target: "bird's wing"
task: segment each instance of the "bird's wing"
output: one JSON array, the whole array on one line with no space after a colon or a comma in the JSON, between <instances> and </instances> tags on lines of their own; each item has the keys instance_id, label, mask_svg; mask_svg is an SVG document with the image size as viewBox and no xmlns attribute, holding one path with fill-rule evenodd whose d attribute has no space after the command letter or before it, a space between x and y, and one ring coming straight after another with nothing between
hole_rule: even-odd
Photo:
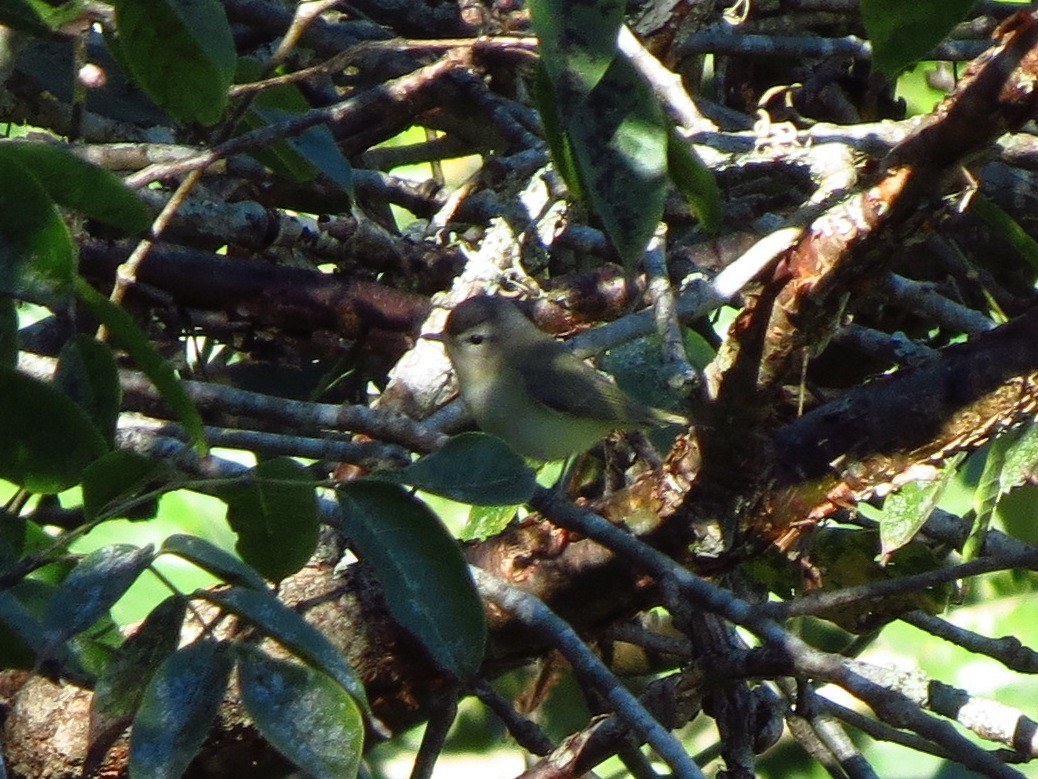
<instances>
[{"instance_id":1,"label":"bird's wing","mask_svg":"<svg viewBox=\"0 0 1038 779\"><path fill-rule=\"evenodd\" d=\"M527 354L522 357L524 383L526 391L546 406L560 412L617 423L617 428L633 422L637 425L651 422L652 418L649 409L633 401L615 384L573 355L560 342L548 341L526 345Z\"/></svg>"}]
</instances>

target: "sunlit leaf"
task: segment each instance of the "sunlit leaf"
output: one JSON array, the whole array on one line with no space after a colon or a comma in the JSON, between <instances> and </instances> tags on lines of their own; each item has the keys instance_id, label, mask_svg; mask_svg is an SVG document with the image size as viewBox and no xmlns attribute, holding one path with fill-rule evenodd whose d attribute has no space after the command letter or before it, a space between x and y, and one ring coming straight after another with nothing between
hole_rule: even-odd
<instances>
[{"instance_id":1,"label":"sunlit leaf","mask_svg":"<svg viewBox=\"0 0 1038 779\"><path fill-rule=\"evenodd\" d=\"M459 546L433 512L424 504L396 485L376 482L353 482L339 491L346 531L352 546L362 559L373 567L385 591L388 608L395 619L418 638L439 667L463 680L474 673L481 663L486 639L486 626L482 604Z\"/></svg>"},{"instance_id":2,"label":"sunlit leaf","mask_svg":"<svg viewBox=\"0 0 1038 779\"><path fill-rule=\"evenodd\" d=\"M720 229L722 216L722 207L720 191L713 175L700 158L690 143L679 137L672 129L668 138L668 172L671 180L688 201L692 210L706 231L714 234Z\"/></svg>"},{"instance_id":3,"label":"sunlit leaf","mask_svg":"<svg viewBox=\"0 0 1038 779\"><path fill-rule=\"evenodd\" d=\"M596 87L607 71L617 53L617 37L626 5L618 0L531 0L529 5L533 26L540 42L540 54L548 74L559 91L560 98L567 101L583 97Z\"/></svg>"},{"instance_id":4,"label":"sunlit leaf","mask_svg":"<svg viewBox=\"0 0 1038 779\"><path fill-rule=\"evenodd\" d=\"M931 478L924 478L907 483L885 499L880 526L881 552L884 558L910 541L923 526L932 513L944 492L947 488L963 455L959 454L948 459L940 469L933 469Z\"/></svg>"},{"instance_id":5,"label":"sunlit leaf","mask_svg":"<svg viewBox=\"0 0 1038 779\"><path fill-rule=\"evenodd\" d=\"M366 711L368 706L365 690L354 670L345 658L326 637L299 614L286 606L271 591L233 587L226 590L200 593L202 597L248 620L262 632L274 639L309 664L317 668L338 682Z\"/></svg>"},{"instance_id":6,"label":"sunlit leaf","mask_svg":"<svg viewBox=\"0 0 1038 779\"><path fill-rule=\"evenodd\" d=\"M231 653L225 645L209 640L200 640L175 652L166 659L155 673L145 691L134 719L130 745L130 779L179 779L203 743L226 690L233 662Z\"/></svg>"},{"instance_id":7,"label":"sunlit leaf","mask_svg":"<svg viewBox=\"0 0 1038 779\"><path fill-rule=\"evenodd\" d=\"M468 520L458 538L463 541L482 540L494 536L503 531L516 515L518 506L514 505L490 506L483 506L475 505L470 510Z\"/></svg>"},{"instance_id":8,"label":"sunlit leaf","mask_svg":"<svg viewBox=\"0 0 1038 779\"><path fill-rule=\"evenodd\" d=\"M154 559L154 554L150 545L142 548L123 544L104 547L85 556L60 585L42 619L42 626L49 643L55 645L94 624L119 600Z\"/></svg>"},{"instance_id":9,"label":"sunlit leaf","mask_svg":"<svg viewBox=\"0 0 1038 779\"><path fill-rule=\"evenodd\" d=\"M338 684L323 673L295 663L273 658L251 645L241 644L236 647L242 701L260 732L279 752L310 776L320 779L350 779L357 774L364 739L364 723L354 699Z\"/></svg>"},{"instance_id":10,"label":"sunlit leaf","mask_svg":"<svg viewBox=\"0 0 1038 779\"><path fill-rule=\"evenodd\" d=\"M278 581L299 570L310 559L316 548L319 530L317 502L313 480L303 467L289 458L276 458L262 462L241 480L222 489L221 496L228 504L227 520L238 537L236 549L242 559L268 579Z\"/></svg>"},{"instance_id":11,"label":"sunlit leaf","mask_svg":"<svg viewBox=\"0 0 1038 779\"><path fill-rule=\"evenodd\" d=\"M197 537L183 534L175 534L164 540L159 552L173 554L187 560L224 581L230 584L239 584L259 590L267 590L267 585L264 579L251 567L233 555L208 541Z\"/></svg>"},{"instance_id":12,"label":"sunlit leaf","mask_svg":"<svg viewBox=\"0 0 1038 779\"><path fill-rule=\"evenodd\" d=\"M640 260L661 219L666 191L669 126L654 94L627 59L621 56L614 59L605 75L587 98L569 109L568 117L562 119L571 143L585 197L626 265L631 266Z\"/></svg>"}]
</instances>

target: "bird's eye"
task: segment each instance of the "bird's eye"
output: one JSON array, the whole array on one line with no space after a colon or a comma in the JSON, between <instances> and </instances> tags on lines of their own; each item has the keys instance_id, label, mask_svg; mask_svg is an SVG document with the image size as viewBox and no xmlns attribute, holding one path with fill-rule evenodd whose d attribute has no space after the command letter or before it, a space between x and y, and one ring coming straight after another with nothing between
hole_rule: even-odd
<instances>
[{"instance_id":1,"label":"bird's eye","mask_svg":"<svg viewBox=\"0 0 1038 779\"><path fill-rule=\"evenodd\" d=\"M485 336L481 334L473 334L468 337L468 342L473 345L479 345L483 343L485 339Z\"/></svg>"}]
</instances>

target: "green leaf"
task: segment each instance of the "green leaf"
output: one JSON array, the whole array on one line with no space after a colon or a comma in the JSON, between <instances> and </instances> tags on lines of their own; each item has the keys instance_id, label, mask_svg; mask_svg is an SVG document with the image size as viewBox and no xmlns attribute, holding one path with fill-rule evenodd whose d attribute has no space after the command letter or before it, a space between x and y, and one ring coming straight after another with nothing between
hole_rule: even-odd
<instances>
[{"instance_id":1,"label":"green leaf","mask_svg":"<svg viewBox=\"0 0 1038 779\"><path fill-rule=\"evenodd\" d=\"M146 688L160 664L176 650L186 611L186 602L181 596L170 596L152 610L139 629L119 647L97 680L91 702L89 754L97 760L102 757L130 723L142 699Z\"/></svg>"},{"instance_id":2,"label":"green leaf","mask_svg":"<svg viewBox=\"0 0 1038 779\"><path fill-rule=\"evenodd\" d=\"M79 483L85 467L107 451L104 439L81 408L52 385L36 380L5 367L0 367L0 390L5 418L0 427L0 477L38 493L55 494Z\"/></svg>"},{"instance_id":3,"label":"green leaf","mask_svg":"<svg viewBox=\"0 0 1038 779\"><path fill-rule=\"evenodd\" d=\"M233 38L224 10L216 0L119 0L115 3L117 27L121 52L135 79L155 102L175 118L183 122L199 122L209 126L219 120L225 108L236 65L236 56Z\"/></svg>"},{"instance_id":4,"label":"green leaf","mask_svg":"<svg viewBox=\"0 0 1038 779\"><path fill-rule=\"evenodd\" d=\"M867 33L873 49L873 63L875 67L890 77L896 76L901 70L927 56L951 31L963 19L974 4L974 0L915 0L907 3L902 0L861 0L861 12Z\"/></svg>"},{"instance_id":5,"label":"green leaf","mask_svg":"<svg viewBox=\"0 0 1038 779\"><path fill-rule=\"evenodd\" d=\"M319 779L350 779L357 774L363 745L364 723L354 700L340 685L324 674L296 663L272 658L254 646L239 643L236 647L238 658L239 684L243 703L261 733L276 749L309 776Z\"/></svg>"},{"instance_id":6,"label":"green leaf","mask_svg":"<svg viewBox=\"0 0 1038 779\"><path fill-rule=\"evenodd\" d=\"M187 560L224 581L230 584L238 584L260 590L267 590L266 581L252 568L233 555L208 541L197 537L183 534L175 534L166 539L160 549L160 554L165 553L173 554Z\"/></svg>"},{"instance_id":7,"label":"green leaf","mask_svg":"<svg viewBox=\"0 0 1038 779\"><path fill-rule=\"evenodd\" d=\"M1010 439L1008 448L1005 454L1005 463L1000 475L1000 488L1003 493L1007 492L1031 479L1038 470L1038 425L1032 422L1021 430Z\"/></svg>"},{"instance_id":8,"label":"green leaf","mask_svg":"<svg viewBox=\"0 0 1038 779\"><path fill-rule=\"evenodd\" d=\"M978 192L970 201L971 212L982 219L998 236L1004 240L1031 266L1032 270L1038 270L1038 241L1029 235L1015 218L982 193Z\"/></svg>"},{"instance_id":9,"label":"green leaf","mask_svg":"<svg viewBox=\"0 0 1038 779\"><path fill-rule=\"evenodd\" d=\"M227 504L227 521L238 537L236 549L241 558L268 579L279 581L302 568L315 552L319 531L318 508L313 480L303 467L290 458L282 457L262 462L241 480L222 489L220 494Z\"/></svg>"},{"instance_id":10,"label":"green leaf","mask_svg":"<svg viewBox=\"0 0 1038 779\"><path fill-rule=\"evenodd\" d=\"M887 497L883 506L883 516L880 522L881 556L885 559L912 539L930 516L944 492L949 485L957 467L963 458L961 453L948 459L940 470L933 470L933 478L923 479L907 483L896 492Z\"/></svg>"},{"instance_id":11,"label":"green leaf","mask_svg":"<svg viewBox=\"0 0 1038 779\"><path fill-rule=\"evenodd\" d=\"M625 57L618 56L590 95L571 108L564 122L573 150L585 196L593 212L597 215L625 265L632 266L640 260L662 216L665 196L669 129L666 119L652 91Z\"/></svg>"},{"instance_id":12,"label":"green leaf","mask_svg":"<svg viewBox=\"0 0 1038 779\"><path fill-rule=\"evenodd\" d=\"M326 125L316 125L298 135L277 141L265 148L251 153L255 158L275 171L298 182L310 181L319 173L326 175L353 199L354 195L352 168ZM290 120L312 108L300 90L294 84L285 84L264 90L257 95L242 120L243 129L253 129ZM258 63L243 57L239 62L238 77L258 78L260 74Z\"/></svg>"},{"instance_id":13,"label":"green leaf","mask_svg":"<svg viewBox=\"0 0 1038 779\"><path fill-rule=\"evenodd\" d=\"M134 720L130 744L130 779L179 779L182 775L208 735L210 725L224 696L232 666L232 656L225 645L209 640L199 640L169 656L157 670L146 689Z\"/></svg>"},{"instance_id":14,"label":"green leaf","mask_svg":"<svg viewBox=\"0 0 1038 779\"><path fill-rule=\"evenodd\" d=\"M203 456L208 453L201 417L180 381L167 361L163 359L129 314L92 288L87 282L77 277L74 282L76 295L95 317L107 327L113 340L130 355L157 388L166 403L184 425L196 450Z\"/></svg>"},{"instance_id":15,"label":"green leaf","mask_svg":"<svg viewBox=\"0 0 1038 779\"><path fill-rule=\"evenodd\" d=\"M408 485L461 502L489 506L524 504L537 488L536 474L519 455L500 439L483 433L471 432L455 436L441 449L423 457L401 470L379 472L377 478Z\"/></svg>"},{"instance_id":16,"label":"green leaf","mask_svg":"<svg viewBox=\"0 0 1038 779\"><path fill-rule=\"evenodd\" d=\"M721 228L722 206L719 188L714 177L689 142L681 138L672 128L668 136L667 159L670 179L687 200L693 212L706 231L713 234Z\"/></svg>"},{"instance_id":17,"label":"green leaf","mask_svg":"<svg viewBox=\"0 0 1038 779\"><path fill-rule=\"evenodd\" d=\"M27 0L0 0L0 24L13 29L41 35L49 35L52 29L40 11L38 3Z\"/></svg>"},{"instance_id":18,"label":"green leaf","mask_svg":"<svg viewBox=\"0 0 1038 779\"><path fill-rule=\"evenodd\" d=\"M400 487L385 483L360 481L348 484L340 491L339 500L343 509L345 528L352 547L361 559L372 566L385 590L387 605L392 617L419 639L438 667L464 680L475 673L482 661L486 638L486 626L483 607L459 546L432 511Z\"/></svg>"},{"instance_id":19,"label":"green leaf","mask_svg":"<svg viewBox=\"0 0 1038 779\"><path fill-rule=\"evenodd\" d=\"M54 379L57 386L83 409L101 432L109 446L114 445L114 436L122 399L122 394L116 362L111 350L104 344L85 334L75 334L65 345L60 353Z\"/></svg>"},{"instance_id":20,"label":"green leaf","mask_svg":"<svg viewBox=\"0 0 1038 779\"><path fill-rule=\"evenodd\" d=\"M102 516L109 518L119 516L137 518L132 506L127 504L153 482L171 474L168 465L150 460L133 452L121 450L108 453L86 468L83 474L83 505L85 517L89 522Z\"/></svg>"},{"instance_id":21,"label":"green leaf","mask_svg":"<svg viewBox=\"0 0 1038 779\"><path fill-rule=\"evenodd\" d=\"M1002 495L1002 475L1005 466L1007 450L1020 431L1011 430L995 438L988 447L984 461L984 466L973 497L973 519L969 533L963 545L962 556L964 561L970 561L980 555L991 519Z\"/></svg>"},{"instance_id":22,"label":"green leaf","mask_svg":"<svg viewBox=\"0 0 1038 779\"><path fill-rule=\"evenodd\" d=\"M483 540L496 535L503 531L516 515L518 505L486 506L473 505L470 511L468 520L459 537L461 541Z\"/></svg>"},{"instance_id":23,"label":"green leaf","mask_svg":"<svg viewBox=\"0 0 1038 779\"><path fill-rule=\"evenodd\" d=\"M49 644L56 645L96 623L124 594L154 559L154 553L150 545L141 548L123 544L104 547L85 556L60 585L50 602L41 622Z\"/></svg>"},{"instance_id":24,"label":"green leaf","mask_svg":"<svg viewBox=\"0 0 1038 779\"><path fill-rule=\"evenodd\" d=\"M299 614L286 606L270 591L233 587L227 590L199 592L199 596L251 622L262 632L274 639L303 660L332 678L358 702L365 711L369 711L365 690L351 665L325 635L310 624Z\"/></svg>"},{"instance_id":25,"label":"green leaf","mask_svg":"<svg viewBox=\"0 0 1038 779\"><path fill-rule=\"evenodd\" d=\"M116 227L128 233L139 233L148 228L152 217L147 206L113 174L81 159L65 149L43 142L15 141L0 144L0 160L20 165L34 176L54 201L94 219Z\"/></svg>"},{"instance_id":26,"label":"green leaf","mask_svg":"<svg viewBox=\"0 0 1038 779\"><path fill-rule=\"evenodd\" d=\"M63 300L71 292L75 268L75 250L70 236L51 199L36 177L19 164L0 157L0 229L0 292L17 297L45 303Z\"/></svg>"},{"instance_id":27,"label":"green leaf","mask_svg":"<svg viewBox=\"0 0 1038 779\"><path fill-rule=\"evenodd\" d=\"M584 195L570 141L565 132L558 108L555 90L548 74L542 57L538 60L534 88L534 98L544 126L545 136L556 169L562 177L574 198L583 199Z\"/></svg>"},{"instance_id":28,"label":"green leaf","mask_svg":"<svg viewBox=\"0 0 1038 779\"><path fill-rule=\"evenodd\" d=\"M17 365L18 347L18 326L19 322L16 302L11 298L0 295L0 367L13 368Z\"/></svg>"},{"instance_id":29,"label":"green leaf","mask_svg":"<svg viewBox=\"0 0 1038 779\"><path fill-rule=\"evenodd\" d=\"M617 38L626 4L615 0L531 0L529 5L533 27L540 41L540 54L548 74L558 90L561 99L568 101L584 97L597 86L617 55Z\"/></svg>"}]
</instances>

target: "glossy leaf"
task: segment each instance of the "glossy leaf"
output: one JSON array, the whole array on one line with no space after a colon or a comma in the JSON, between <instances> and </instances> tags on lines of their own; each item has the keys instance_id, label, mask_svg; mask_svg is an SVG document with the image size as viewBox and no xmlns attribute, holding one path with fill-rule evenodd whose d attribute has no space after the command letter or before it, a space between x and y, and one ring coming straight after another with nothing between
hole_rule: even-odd
<instances>
[{"instance_id":1,"label":"glossy leaf","mask_svg":"<svg viewBox=\"0 0 1038 779\"><path fill-rule=\"evenodd\" d=\"M0 428L0 477L35 492L50 494L58 493L80 482L85 468L107 451L104 439L81 408L53 386L36 380L5 367L0 367L0 396L3 400L4 421Z\"/></svg>"},{"instance_id":2,"label":"glossy leaf","mask_svg":"<svg viewBox=\"0 0 1038 779\"><path fill-rule=\"evenodd\" d=\"M143 492L148 485L168 474L170 469L167 465L146 458L131 451L117 450L108 453L86 468L83 475L83 505L85 518L91 521L101 516L139 518L135 505L126 505L132 498Z\"/></svg>"},{"instance_id":3,"label":"glossy leaf","mask_svg":"<svg viewBox=\"0 0 1038 779\"><path fill-rule=\"evenodd\" d=\"M617 37L626 5L618 0L533 0L529 3L532 24L540 42L540 53L549 77L556 86L561 100L568 101L585 97L597 86L617 55Z\"/></svg>"},{"instance_id":4,"label":"glossy leaf","mask_svg":"<svg viewBox=\"0 0 1038 779\"><path fill-rule=\"evenodd\" d=\"M90 719L90 756L96 760L101 758L130 723L144 694L146 688L159 665L176 650L186 611L186 600L177 596L171 596L154 608L137 631L118 648L97 681L91 702Z\"/></svg>"},{"instance_id":5,"label":"glossy leaf","mask_svg":"<svg viewBox=\"0 0 1038 779\"><path fill-rule=\"evenodd\" d=\"M175 534L166 539L160 549L160 553L167 553L177 555L230 584L238 584L260 590L267 590L266 581L252 568L233 555L208 541L198 537L182 534Z\"/></svg>"},{"instance_id":6,"label":"glossy leaf","mask_svg":"<svg viewBox=\"0 0 1038 779\"><path fill-rule=\"evenodd\" d=\"M263 736L282 754L309 776L319 779L349 779L357 774L364 738L364 723L354 699L338 684L323 673L295 663L273 658L251 645L241 644L236 647L241 695L245 707Z\"/></svg>"},{"instance_id":7,"label":"glossy leaf","mask_svg":"<svg viewBox=\"0 0 1038 779\"><path fill-rule=\"evenodd\" d=\"M538 60L534 89L534 97L544 128L545 136L555 168L563 178L573 197L582 199L584 195L570 141L567 135L561 118L554 86L546 70L543 57Z\"/></svg>"},{"instance_id":8,"label":"glossy leaf","mask_svg":"<svg viewBox=\"0 0 1038 779\"><path fill-rule=\"evenodd\" d=\"M0 367L13 368L17 365L18 343L18 316L16 302L11 298L0 295Z\"/></svg>"},{"instance_id":9,"label":"glossy leaf","mask_svg":"<svg viewBox=\"0 0 1038 779\"><path fill-rule=\"evenodd\" d=\"M76 278L74 283L77 297L110 332L112 340L127 352L157 388L166 404L174 412L186 429L196 450L203 455L208 453L201 417L180 381L167 361L162 358L128 313L95 290L82 279Z\"/></svg>"},{"instance_id":10,"label":"glossy leaf","mask_svg":"<svg viewBox=\"0 0 1038 779\"><path fill-rule=\"evenodd\" d=\"M690 143L682 138L672 129L669 134L667 151L668 169L670 179L687 200L693 212L706 231L715 233L721 228L722 206L719 188L713 175L700 158Z\"/></svg>"},{"instance_id":11,"label":"glossy leaf","mask_svg":"<svg viewBox=\"0 0 1038 779\"><path fill-rule=\"evenodd\" d=\"M461 679L467 678L477 670L482 660L486 638L486 626L482 604L459 546L433 512L424 504L396 485L371 481L349 483L339 492L346 532L356 553L374 569L385 590L387 605L393 617L419 640L439 667Z\"/></svg>"},{"instance_id":12,"label":"glossy leaf","mask_svg":"<svg viewBox=\"0 0 1038 779\"><path fill-rule=\"evenodd\" d=\"M354 669L323 633L316 629L299 614L286 606L270 591L233 587L227 590L199 593L202 597L249 621L262 632L274 639L296 655L332 678L351 694L364 709L368 710L366 693Z\"/></svg>"},{"instance_id":13,"label":"glossy leaf","mask_svg":"<svg viewBox=\"0 0 1038 779\"><path fill-rule=\"evenodd\" d=\"M881 554L885 558L909 542L916 534L932 513L951 480L959 463L963 459L961 454L948 459L940 470L934 468L932 478L925 478L910 482L886 498L883 508L883 517L880 524Z\"/></svg>"},{"instance_id":14,"label":"glossy leaf","mask_svg":"<svg viewBox=\"0 0 1038 779\"><path fill-rule=\"evenodd\" d=\"M147 206L112 173L87 162L63 148L45 142L16 141L0 144L0 159L20 165L34 176L53 200L61 205L75 210L88 217L116 227L128 233L138 233L146 230L151 221L151 213Z\"/></svg>"},{"instance_id":15,"label":"glossy leaf","mask_svg":"<svg viewBox=\"0 0 1038 779\"><path fill-rule=\"evenodd\" d=\"M588 97L572 108L564 124L572 146L585 196L625 264L630 267L639 261L662 216L667 180L667 160L670 129L654 94L627 59L621 56L616 58L605 75Z\"/></svg>"},{"instance_id":16,"label":"glossy leaf","mask_svg":"<svg viewBox=\"0 0 1038 779\"><path fill-rule=\"evenodd\" d=\"M71 238L51 199L36 177L21 165L0 156L0 228L0 292L39 302L61 301L71 292L75 266L75 253Z\"/></svg>"},{"instance_id":17,"label":"glossy leaf","mask_svg":"<svg viewBox=\"0 0 1038 779\"><path fill-rule=\"evenodd\" d=\"M212 721L224 696L232 666L232 657L226 646L209 640L200 640L175 652L166 659L155 673L145 691L134 719L130 745L130 779L177 779L181 777L207 736Z\"/></svg>"},{"instance_id":18,"label":"glossy leaf","mask_svg":"<svg viewBox=\"0 0 1038 779\"><path fill-rule=\"evenodd\" d=\"M199 122L210 126L219 120L227 103L229 87L233 79L236 61L234 42L224 10L216 0L117 0L115 7L121 54L136 80L150 97L173 117L183 122Z\"/></svg>"},{"instance_id":19,"label":"glossy leaf","mask_svg":"<svg viewBox=\"0 0 1038 779\"><path fill-rule=\"evenodd\" d=\"M153 549L149 546L141 548L125 544L103 547L85 556L61 584L51 600L41 622L49 644L56 645L97 622L124 594L154 559Z\"/></svg>"},{"instance_id":20,"label":"glossy leaf","mask_svg":"<svg viewBox=\"0 0 1038 779\"><path fill-rule=\"evenodd\" d=\"M247 477L221 490L221 497L228 503L227 520L238 537L236 549L242 559L268 579L278 581L299 570L310 559L316 548L319 530L318 510L313 480L302 466L289 458L276 458L260 463Z\"/></svg>"},{"instance_id":21,"label":"glossy leaf","mask_svg":"<svg viewBox=\"0 0 1038 779\"><path fill-rule=\"evenodd\" d=\"M873 65L891 78L905 68L927 56L939 42L945 38L975 4L974 0L915 0L907 3L902 0L861 0L861 14L873 51Z\"/></svg>"},{"instance_id":22,"label":"glossy leaf","mask_svg":"<svg viewBox=\"0 0 1038 779\"><path fill-rule=\"evenodd\" d=\"M75 334L63 347L59 356L55 377L55 384L85 411L111 447L114 443L114 436L122 399L122 394L116 362L110 348L106 345L85 334Z\"/></svg>"},{"instance_id":23,"label":"glossy leaf","mask_svg":"<svg viewBox=\"0 0 1038 779\"><path fill-rule=\"evenodd\" d=\"M500 439L483 433L471 432L455 436L441 449L423 457L405 468L395 471L384 471L377 476L386 480L408 485L464 503L492 506L522 504L530 498L537 486L535 473L518 454Z\"/></svg>"}]
</instances>

